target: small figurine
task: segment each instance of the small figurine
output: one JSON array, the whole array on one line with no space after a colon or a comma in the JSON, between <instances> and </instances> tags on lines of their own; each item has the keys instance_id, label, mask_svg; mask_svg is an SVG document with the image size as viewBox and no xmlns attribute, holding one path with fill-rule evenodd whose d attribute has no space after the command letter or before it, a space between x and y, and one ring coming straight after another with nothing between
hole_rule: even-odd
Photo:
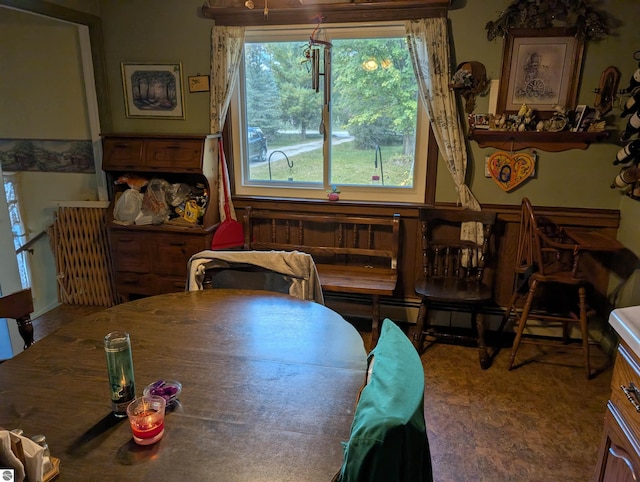
<instances>
[{"instance_id":1,"label":"small figurine","mask_svg":"<svg viewBox=\"0 0 640 482\"><path fill-rule=\"evenodd\" d=\"M339 196L340 190L334 185L332 185L330 190L327 190L328 196L327 196L330 201L335 201L339 200Z\"/></svg>"}]
</instances>

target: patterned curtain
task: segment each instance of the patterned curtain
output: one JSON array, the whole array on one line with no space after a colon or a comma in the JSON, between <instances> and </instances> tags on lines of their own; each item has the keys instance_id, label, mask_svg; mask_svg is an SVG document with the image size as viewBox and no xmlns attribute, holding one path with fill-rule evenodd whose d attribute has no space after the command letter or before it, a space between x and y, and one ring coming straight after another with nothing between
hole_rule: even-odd
<instances>
[{"instance_id":1,"label":"patterned curtain","mask_svg":"<svg viewBox=\"0 0 640 482\"><path fill-rule=\"evenodd\" d=\"M221 134L228 110L232 91L237 80L244 43L245 31L244 27L213 26L212 32L211 69L210 77L211 85L211 99L210 118L212 134ZM227 171L220 166L219 199L221 221L225 221L226 217L223 207L225 190L230 194L230 184ZM233 220L237 219L231 199L229 194L228 199L230 215ZM223 146L220 141L219 163L225 162Z\"/></svg>"},{"instance_id":2,"label":"patterned curtain","mask_svg":"<svg viewBox=\"0 0 640 482\"><path fill-rule=\"evenodd\" d=\"M447 18L428 18L406 22L407 42L419 87L419 91L430 120L439 150L455 183L459 201L465 209L481 210L477 200L465 182L467 163L466 146L456 100L449 87L451 76ZM483 237L481 226L477 223L465 223L460 237L482 243Z\"/></svg>"}]
</instances>

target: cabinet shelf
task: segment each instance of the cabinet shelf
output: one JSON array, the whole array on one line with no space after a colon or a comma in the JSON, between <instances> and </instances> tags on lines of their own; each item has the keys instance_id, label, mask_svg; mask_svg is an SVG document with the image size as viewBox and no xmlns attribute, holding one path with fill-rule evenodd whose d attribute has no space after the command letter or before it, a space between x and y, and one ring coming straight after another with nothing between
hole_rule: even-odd
<instances>
[{"instance_id":1,"label":"cabinet shelf","mask_svg":"<svg viewBox=\"0 0 640 482\"><path fill-rule=\"evenodd\" d=\"M113 217L112 213L109 213L107 221L107 228L121 229L133 232L142 232L149 231L153 232L157 231L164 232L187 233L198 234L206 234L213 233L219 225L219 223L208 226L204 226L197 224L181 224L166 222L160 225L148 224L150 225L123 224L112 221Z\"/></svg>"},{"instance_id":2,"label":"cabinet shelf","mask_svg":"<svg viewBox=\"0 0 640 482\"><path fill-rule=\"evenodd\" d=\"M587 149L592 142L600 142L609 137L611 131L583 132L573 132L569 131L555 132L546 132L528 131L522 132L474 129L468 134L469 139L477 142L478 146L483 148L490 147L510 151L515 151L530 148L551 152L560 152L573 149Z\"/></svg>"}]
</instances>

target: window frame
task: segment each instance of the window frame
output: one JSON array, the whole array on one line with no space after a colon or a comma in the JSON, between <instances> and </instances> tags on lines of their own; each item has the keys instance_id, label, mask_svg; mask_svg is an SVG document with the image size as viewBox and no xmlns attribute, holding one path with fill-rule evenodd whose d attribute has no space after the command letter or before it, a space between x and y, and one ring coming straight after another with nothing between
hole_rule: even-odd
<instances>
[{"instance_id":1,"label":"window frame","mask_svg":"<svg viewBox=\"0 0 640 482\"><path fill-rule=\"evenodd\" d=\"M233 160L233 192L237 196L308 199L326 199L328 186L328 166L325 170L323 186L316 185L312 186L292 185L286 182L272 182L267 186L258 182L244 182L247 176L245 159L248 154L245 150L244 141L245 120L243 106L241 102L244 97L245 82L239 81L234 88L231 100L227 125L230 132L229 138L232 154L228 157ZM419 99L417 105L415 158L414 163L414 181L412 187L371 187L360 185L339 185L342 199L351 201L370 202L378 201L400 203L424 203L428 196L427 191L430 184L429 166L433 165L430 153L434 143L426 110ZM376 22L372 23L322 25L322 28L343 33L345 38L386 38L392 35L405 37L404 23L392 22ZM305 25L247 28L245 42L254 41L301 40L301 34L308 35L312 29ZM331 137L325 136L324 149L330 147ZM240 79L243 75L245 65L241 65ZM360 35L364 28L368 28L366 35Z\"/></svg>"},{"instance_id":2,"label":"window frame","mask_svg":"<svg viewBox=\"0 0 640 482\"><path fill-rule=\"evenodd\" d=\"M20 172L10 172L6 171L0 173L3 178L4 188L12 234L14 246L16 250L16 255L22 288L24 289L32 287L32 275L30 261L27 251L21 248L27 243L28 228L25 219L23 208L23 202L21 190L22 177ZM6 189L9 185L11 189Z\"/></svg>"}]
</instances>

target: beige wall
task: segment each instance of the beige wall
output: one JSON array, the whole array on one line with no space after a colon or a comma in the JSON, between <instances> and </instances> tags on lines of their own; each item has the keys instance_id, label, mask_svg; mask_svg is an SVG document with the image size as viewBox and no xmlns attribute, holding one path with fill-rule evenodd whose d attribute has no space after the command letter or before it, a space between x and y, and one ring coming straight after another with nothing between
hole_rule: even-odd
<instances>
[{"instance_id":1,"label":"beige wall","mask_svg":"<svg viewBox=\"0 0 640 482\"><path fill-rule=\"evenodd\" d=\"M2 61L0 77L0 138L52 139L90 139L84 83L82 74L78 33L75 26L39 16L0 7L0 57ZM24 215L30 235L34 236L48 228L54 221L54 200L97 200L96 175L43 172L22 172L21 179ZM33 246L32 263L35 315L46 311L58 303L55 260L48 238L44 237Z\"/></svg>"},{"instance_id":2,"label":"beige wall","mask_svg":"<svg viewBox=\"0 0 640 482\"><path fill-rule=\"evenodd\" d=\"M625 272L623 277L612 275L610 285L610 293L618 293L613 300L616 307L624 307L640 305L640 267L637 261L635 265L630 262L622 268ZM640 203L626 196L621 199L620 209L621 217L621 224L618 234L618 239L629 249L640 257L640 224L637 219L640 219ZM629 279L626 278L628 273L632 273Z\"/></svg>"},{"instance_id":3,"label":"beige wall","mask_svg":"<svg viewBox=\"0 0 640 482\"><path fill-rule=\"evenodd\" d=\"M131 62L182 63L184 83L189 75L209 75L210 41L212 21L197 17L202 1L166 0L160 2L149 0L117 1L100 1L100 7L105 43L106 67L113 120L114 132L163 133L209 133L209 95L205 93L184 93L186 114L186 120L156 119L127 119L125 115L121 71L121 62Z\"/></svg>"}]
</instances>

